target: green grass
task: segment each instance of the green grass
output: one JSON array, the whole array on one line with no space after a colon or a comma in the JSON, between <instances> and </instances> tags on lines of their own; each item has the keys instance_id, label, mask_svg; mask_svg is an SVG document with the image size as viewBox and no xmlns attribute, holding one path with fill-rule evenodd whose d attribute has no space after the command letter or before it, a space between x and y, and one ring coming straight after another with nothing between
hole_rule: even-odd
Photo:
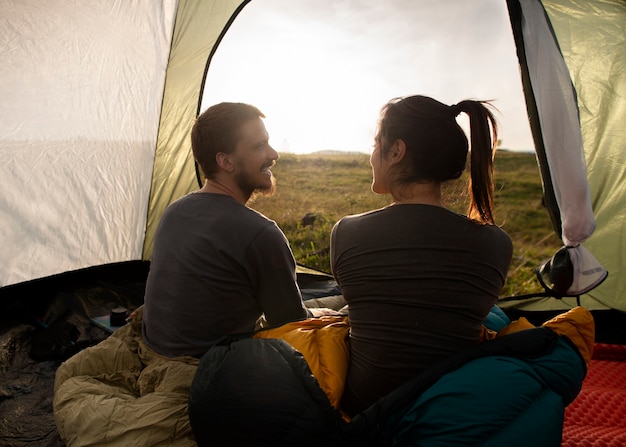
<instances>
[{"instance_id":1,"label":"green grass","mask_svg":"<svg viewBox=\"0 0 626 447\"><path fill-rule=\"evenodd\" d=\"M277 192L271 197L259 197L251 206L277 222L289 240L297 262L308 267L325 272L329 271L329 250L330 232L335 222L345 215L358 213L385 206L391 202L390 197L377 195L371 192L370 187L372 177L368 154L325 153L304 155L282 154L273 171L277 180ZM552 256L562 244L554 232L547 212L542 205L542 188L535 156L531 154L500 151L496 157L495 179L496 189L496 221L513 238L514 254L503 296L526 294L542 290L533 272L543 261ZM468 201L464 177L460 180L447 184L444 189L444 198L446 205L458 212L465 213ZM309 225L304 217L314 215L314 222Z\"/></svg>"}]
</instances>

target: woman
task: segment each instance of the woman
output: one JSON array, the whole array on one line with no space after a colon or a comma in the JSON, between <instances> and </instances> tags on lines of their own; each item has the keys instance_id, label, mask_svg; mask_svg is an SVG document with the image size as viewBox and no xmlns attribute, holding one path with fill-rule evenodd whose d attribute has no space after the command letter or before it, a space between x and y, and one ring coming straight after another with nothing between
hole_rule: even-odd
<instances>
[{"instance_id":1,"label":"woman","mask_svg":"<svg viewBox=\"0 0 626 447\"><path fill-rule=\"evenodd\" d=\"M390 194L394 201L389 206L358 215L344 217L335 225L331 237L331 268L349 305L351 354L346 387L342 400L342 408L349 416L358 413L395 388L435 363L478 342L483 321L501 293L512 255L511 238L494 223L492 169L497 131L495 119L484 102L468 100L449 106L423 95L393 99L382 109L373 151L370 160L373 172L372 191L378 194ZM443 182L461 177L467 161L468 139L455 118L465 112L470 120L471 145L469 194L470 202L467 218L448 209L443 205L441 189Z\"/></svg>"}]
</instances>

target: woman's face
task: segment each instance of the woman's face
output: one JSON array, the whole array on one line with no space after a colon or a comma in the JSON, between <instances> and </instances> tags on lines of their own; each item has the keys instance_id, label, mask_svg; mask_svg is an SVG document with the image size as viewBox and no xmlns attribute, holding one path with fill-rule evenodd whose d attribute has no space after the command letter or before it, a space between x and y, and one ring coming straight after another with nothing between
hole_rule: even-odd
<instances>
[{"instance_id":1,"label":"woman's face","mask_svg":"<svg viewBox=\"0 0 626 447\"><path fill-rule=\"evenodd\" d=\"M387 185L388 165L382 157L381 146L381 139L377 136L375 140L375 144L372 152L370 156L370 164L372 168L373 178L371 188L374 193L381 194L389 193Z\"/></svg>"}]
</instances>

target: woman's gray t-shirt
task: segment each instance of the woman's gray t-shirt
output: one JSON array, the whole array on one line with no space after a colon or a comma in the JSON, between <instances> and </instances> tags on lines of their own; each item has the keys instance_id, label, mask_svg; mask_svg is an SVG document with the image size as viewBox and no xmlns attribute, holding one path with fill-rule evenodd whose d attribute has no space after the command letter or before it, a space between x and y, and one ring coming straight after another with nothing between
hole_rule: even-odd
<instances>
[{"instance_id":1,"label":"woman's gray t-shirt","mask_svg":"<svg viewBox=\"0 0 626 447\"><path fill-rule=\"evenodd\" d=\"M441 207L417 204L402 204L341 219L334 227L331 238L331 269L349 306L351 355L344 404L348 413L361 410L423 370L445 358L478 342L482 323L501 293L512 255L511 238L498 226L481 224Z\"/></svg>"}]
</instances>

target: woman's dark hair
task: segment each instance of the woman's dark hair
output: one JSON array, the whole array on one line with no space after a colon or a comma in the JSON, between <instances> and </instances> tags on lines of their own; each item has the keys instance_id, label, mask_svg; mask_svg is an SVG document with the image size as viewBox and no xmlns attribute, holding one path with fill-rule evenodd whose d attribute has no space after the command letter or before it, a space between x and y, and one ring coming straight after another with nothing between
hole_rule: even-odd
<instances>
[{"instance_id":1,"label":"woman's dark hair","mask_svg":"<svg viewBox=\"0 0 626 447\"><path fill-rule=\"evenodd\" d=\"M227 153L232 153L241 137L240 132L242 125L251 120L266 117L257 107L243 103L223 102L210 107L199 116L193 126L191 133L191 139L193 155L206 178L211 178L217 171L216 154L220 152Z\"/></svg>"},{"instance_id":2,"label":"woman's dark hair","mask_svg":"<svg viewBox=\"0 0 626 447\"><path fill-rule=\"evenodd\" d=\"M416 182L442 182L459 178L465 169L469 147L467 137L455 119L462 111L469 115L471 143L469 192L470 198L468 217L487 223L494 224L493 197L493 160L497 138L497 123L492 113L486 106L491 104L483 101L465 100L450 106L425 96L411 96L392 99L381 110L376 140L381 152L381 157L385 157L396 140L402 140L405 144L407 161L395 182L400 186Z\"/></svg>"}]
</instances>

